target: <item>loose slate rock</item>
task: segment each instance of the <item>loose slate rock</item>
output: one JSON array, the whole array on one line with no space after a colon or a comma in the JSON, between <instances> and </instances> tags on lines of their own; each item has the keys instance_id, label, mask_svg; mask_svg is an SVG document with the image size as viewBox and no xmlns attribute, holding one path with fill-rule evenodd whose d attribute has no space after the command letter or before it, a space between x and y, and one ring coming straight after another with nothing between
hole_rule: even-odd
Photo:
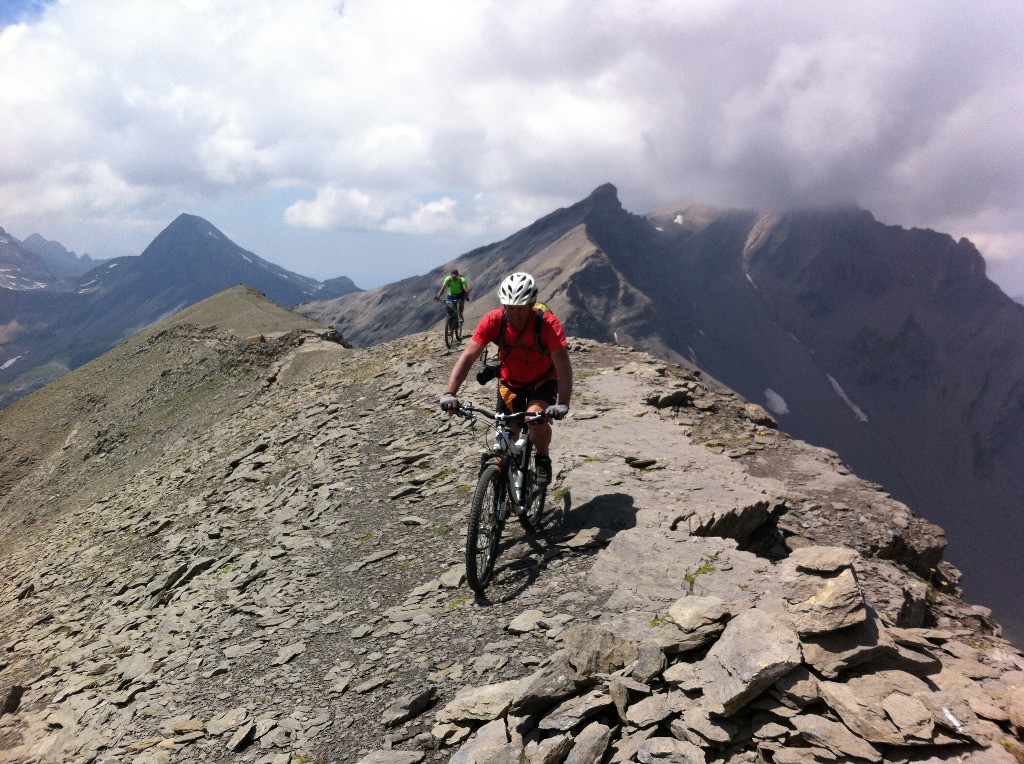
<instances>
[{"instance_id":1,"label":"loose slate rock","mask_svg":"<svg viewBox=\"0 0 1024 764\"><path fill-rule=\"evenodd\" d=\"M362 758L358 760L357 764L417 764L423 760L425 756L425 752L411 751L385 750L380 750L371 752Z\"/></svg>"},{"instance_id":2,"label":"loose slate rock","mask_svg":"<svg viewBox=\"0 0 1024 764\"><path fill-rule=\"evenodd\" d=\"M688 596L678 600L668 609L668 615L686 635L679 643L677 647L678 652L686 652L700 648L714 641L725 628L725 624L731 616L731 607L717 597Z\"/></svg>"},{"instance_id":3,"label":"loose slate rock","mask_svg":"<svg viewBox=\"0 0 1024 764\"><path fill-rule=\"evenodd\" d=\"M536 609L532 609L523 612L509 623L507 630L513 633L518 634L526 633L536 630L544 616L544 612Z\"/></svg>"},{"instance_id":4,"label":"loose slate rock","mask_svg":"<svg viewBox=\"0 0 1024 764\"><path fill-rule=\"evenodd\" d=\"M638 659L638 652L633 644L610 631L588 624L582 624L568 628L564 635L564 645L571 663L582 676L590 676L596 673L611 673Z\"/></svg>"},{"instance_id":5,"label":"loose slate rock","mask_svg":"<svg viewBox=\"0 0 1024 764\"><path fill-rule=\"evenodd\" d=\"M522 681L517 679L477 688L466 687L459 691L455 696L437 715L437 722L450 722L468 720L490 721L503 717L508 711Z\"/></svg>"},{"instance_id":6,"label":"loose slate rock","mask_svg":"<svg viewBox=\"0 0 1024 764\"><path fill-rule=\"evenodd\" d=\"M675 709L673 700L667 693L657 693L641 700L628 708L626 715L627 721L636 726L642 728L652 726L664 720L674 713Z\"/></svg>"},{"instance_id":7,"label":"loose slate rock","mask_svg":"<svg viewBox=\"0 0 1024 764\"><path fill-rule=\"evenodd\" d=\"M689 742L666 737L653 737L640 743L637 752L637 759L644 764L653 764L662 762L673 764L705 764L706 757L703 751L698 747Z\"/></svg>"},{"instance_id":8,"label":"loose slate rock","mask_svg":"<svg viewBox=\"0 0 1024 764\"><path fill-rule=\"evenodd\" d=\"M755 608L743 612L730 621L720 638L711 649L703 662L713 679L704 694L710 711L720 707L725 715L731 715L769 686L801 663L800 643L796 633L788 626L765 612Z\"/></svg>"},{"instance_id":9,"label":"loose slate rock","mask_svg":"<svg viewBox=\"0 0 1024 764\"><path fill-rule=\"evenodd\" d=\"M575 694L580 676L570 664L565 653L560 653L555 655L551 661L522 682L512 702L511 709L518 714L532 714L548 708Z\"/></svg>"},{"instance_id":10,"label":"loose slate rock","mask_svg":"<svg viewBox=\"0 0 1024 764\"><path fill-rule=\"evenodd\" d=\"M496 764L518 764L523 761L525 754L521 740L510 741L505 721L499 719L486 724L477 731L476 735L467 742L449 759L449 764L481 764L485 762Z\"/></svg>"},{"instance_id":11,"label":"loose slate rock","mask_svg":"<svg viewBox=\"0 0 1024 764\"><path fill-rule=\"evenodd\" d=\"M882 757L879 751L869 743L853 734L845 725L827 720L823 717L811 714L803 714L793 718L792 722L804 739L811 744L826 748L840 757L850 757L875 762L881 761Z\"/></svg>"},{"instance_id":12,"label":"loose slate rock","mask_svg":"<svg viewBox=\"0 0 1024 764\"><path fill-rule=\"evenodd\" d=\"M271 665L285 665L297 656L305 652L306 647L304 643L295 643L290 645L284 646L279 649L277 657L273 660Z\"/></svg>"},{"instance_id":13,"label":"loose slate rock","mask_svg":"<svg viewBox=\"0 0 1024 764\"><path fill-rule=\"evenodd\" d=\"M239 728L249 715L250 711L244 707L239 707L229 710L210 719L205 726L209 735L221 735L230 730Z\"/></svg>"},{"instance_id":14,"label":"loose slate rock","mask_svg":"<svg viewBox=\"0 0 1024 764\"><path fill-rule=\"evenodd\" d=\"M575 740L573 747L565 760L564 764L590 764L601 761L604 754L608 747L611 736L611 728L598 722L593 722L582 730Z\"/></svg>"},{"instance_id":15,"label":"loose slate rock","mask_svg":"<svg viewBox=\"0 0 1024 764\"><path fill-rule=\"evenodd\" d=\"M856 551L845 547L834 547L812 546L794 550L787 559L787 562L797 569L811 572L824 573L837 573L844 569L850 568L861 557Z\"/></svg>"},{"instance_id":16,"label":"loose slate rock","mask_svg":"<svg viewBox=\"0 0 1024 764\"><path fill-rule=\"evenodd\" d=\"M895 658L898 654L895 644L876 615L872 611L869 618L858 624L820 635L806 635L803 641L803 656L806 663L827 678L835 678L848 669L866 663Z\"/></svg>"},{"instance_id":17,"label":"loose slate rock","mask_svg":"<svg viewBox=\"0 0 1024 764\"><path fill-rule=\"evenodd\" d=\"M385 727L395 726L415 717L427 707L436 694L436 687L429 685L419 691L402 697L389 706L385 711L382 718L382 722Z\"/></svg>"},{"instance_id":18,"label":"loose slate rock","mask_svg":"<svg viewBox=\"0 0 1024 764\"><path fill-rule=\"evenodd\" d=\"M236 752L241 751L251 743L255 737L256 727L255 722L248 722L242 726L232 735L227 744L228 751Z\"/></svg>"},{"instance_id":19,"label":"loose slate rock","mask_svg":"<svg viewBox=\"0 0 1024 764\"><path fill-rule=\"evenodd\" d=\"M613 705L611 697L602 690L594 690L584 695L567 700L552 711L539 722L539 728L545 730L568 731L576 727L582 722L595 716Z\"/></svg>"},{"instance_id":20,"label":"loose slate rock","mask_svg":"<svg viewBox=\"0 0 1024 764\"><path fill-rule=\"evenodd\" d=\"M822 697L853 732L871 743L894 745L920 744L928 740L923 735L930 732L931 714L914 696L918 693L929 692L929 687L922 680L901 672L880 672L876 674L853 678L846 682L820 682Z\"/></svg>"}]
</instances>

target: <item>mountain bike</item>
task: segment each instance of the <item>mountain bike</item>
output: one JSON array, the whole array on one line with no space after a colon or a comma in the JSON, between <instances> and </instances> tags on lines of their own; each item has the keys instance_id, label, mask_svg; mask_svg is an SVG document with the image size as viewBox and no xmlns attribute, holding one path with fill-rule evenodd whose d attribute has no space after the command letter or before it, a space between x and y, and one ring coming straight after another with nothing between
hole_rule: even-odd
<instances>
[{"instance_id":1,"label":"mountain bike","mask_svg":"<svg viewBox=\"0 0 1024 764\"><path fill-rule=\"evenodd\" d=\"M445 306L447 315L445 325L445 342L447 347L450 348L457 342L462 341L462 325L459 320L458 310L458 306L456 302L452 300L445 300Z\"/></svg>"},{"instance_id":2,"label":"mountain bike","mask_svg":"<svg viewBox=\"0 0 1024 764\"><path fill-rule=\"evenodd\" d=\"M528 533L536 532L542 525L547 486L536 484L536 473L531 458L533 446L529 436L529 423L545 419L543 412L498 413L464 404L455 412L471 421L481 416L488 420L487 425L495 434L493 443L482 456L480 473L470 508L466 550L466 578L471 589L481 595L491 580L498 552L499 543L508 514L513 512ZM514 440L509 425L521 424L520 435Z\"/></svg>"}]
</instances>

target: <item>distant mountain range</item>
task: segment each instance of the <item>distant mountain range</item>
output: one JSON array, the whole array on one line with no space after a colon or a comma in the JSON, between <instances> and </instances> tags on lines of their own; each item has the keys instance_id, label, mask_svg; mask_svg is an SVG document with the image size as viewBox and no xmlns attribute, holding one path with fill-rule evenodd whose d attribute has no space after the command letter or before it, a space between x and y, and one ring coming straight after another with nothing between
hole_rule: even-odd
<instances>
[{"instance_id":1,"label":"distant mountain range","mask_svg":"<svg viewBox=\"0 0 1024 764\"><path fill-rule=\"evenodd\" d=\"M78 258L59 244L34 234L21 242L0 228L0 408L89 361L145 327L230 286L245 284L261 291L275 301L288 307L315 297L328 298L359 290L347 277L321 282L283 269L239 247L206 220L184 213L159 234L141 255L96 262L87 257Z\"/></svg>"},{"instance_id":2,"label":"distant mountain range","mask_svg":"<svg viewBox=\"0 0 1024 764\"><path fill-rule=\"evenodd\" d=\"M1014 582L1024 581L1024 513L1024 309L986 278L983 258L970 242L932 231L883 225L860 208L815 209L770 215L681 204L644 217L625 212L612 185L604 185L576 205L552 213L501 242L468 253L426 274L365 292L299 306L308 315L336 327L355 344L369 345L430 328L442 315L432 297L450 266L468 275L474 300L467 308L467 326L498 304L494 292L502 277L514 269L530 271L542 285L540 298L552 307L572 335L635 346L691 364L774 413L782 428L797 437L835 450L857 474L875 482L949 533L951 560L967 573L964 585L973 600L995 607L999 621L1024 634L1024 616Z\"/></svg>"},{"instance_id":3,"label":"distant mountain range","mask_svg":"<svg viewBox=\"0 0 1024 764\"><path fill-rule=\"evenodd\" d=\"M46 239L38 233L34 233L21 242L22 247L40 256L43 260L56 280L70 279L83 275L100 263L86 254L80 257L75 253L68 250L58 242Z\"/></svg>"}]
</instances>

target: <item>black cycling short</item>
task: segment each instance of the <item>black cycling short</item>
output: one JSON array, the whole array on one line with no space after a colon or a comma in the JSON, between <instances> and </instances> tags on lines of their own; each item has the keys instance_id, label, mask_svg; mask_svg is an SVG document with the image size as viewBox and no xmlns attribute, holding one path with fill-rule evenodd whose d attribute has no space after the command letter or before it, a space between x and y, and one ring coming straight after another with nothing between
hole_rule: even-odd
<instances>
[{"instance_id":1,"label":"black cycling short","mask_svg":"<svg viewBox=\"0 0 1024 764\"><path fill-rule=\"evenodd\" d=\"M545 402L548 406L556 404L558 391L558 379L550 379L530 386L522 387L511 387L502 382L499 386L497 401L497 411L502 414L525 412L530 402L538 400Z\"/></svg>"}]
</instances>

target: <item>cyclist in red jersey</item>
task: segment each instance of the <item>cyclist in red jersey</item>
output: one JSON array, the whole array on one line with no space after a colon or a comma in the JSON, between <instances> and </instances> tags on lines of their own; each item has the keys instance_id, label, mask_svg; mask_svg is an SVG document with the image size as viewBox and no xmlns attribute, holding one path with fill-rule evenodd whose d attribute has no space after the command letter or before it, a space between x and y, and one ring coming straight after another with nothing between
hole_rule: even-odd
<instances>
[{"instance_id":1,"label":"cyclist in red jersey","mask_svg":"<svg viewBox=\"0 0 1024 764\"><path fill-rule=\"evenodd\" d=\"M544 412L549 418L560 420L567 414L573 387L573 373L563 328L551 311L535 309L538 288L533 278L527 273L517 272L505 277L497 293L503 307L491 311L482 318L468 344L454 365L440 402L440 407L451 414L459 408L457 393L473 365L490 342L498 345L501 368L498 409L504 413L523 411ZM531 424L530 435L535 447L538 484L547 485L552 479L552 469L549 451L552 433L548 420Z\"/></svg>"}]
</instances>

